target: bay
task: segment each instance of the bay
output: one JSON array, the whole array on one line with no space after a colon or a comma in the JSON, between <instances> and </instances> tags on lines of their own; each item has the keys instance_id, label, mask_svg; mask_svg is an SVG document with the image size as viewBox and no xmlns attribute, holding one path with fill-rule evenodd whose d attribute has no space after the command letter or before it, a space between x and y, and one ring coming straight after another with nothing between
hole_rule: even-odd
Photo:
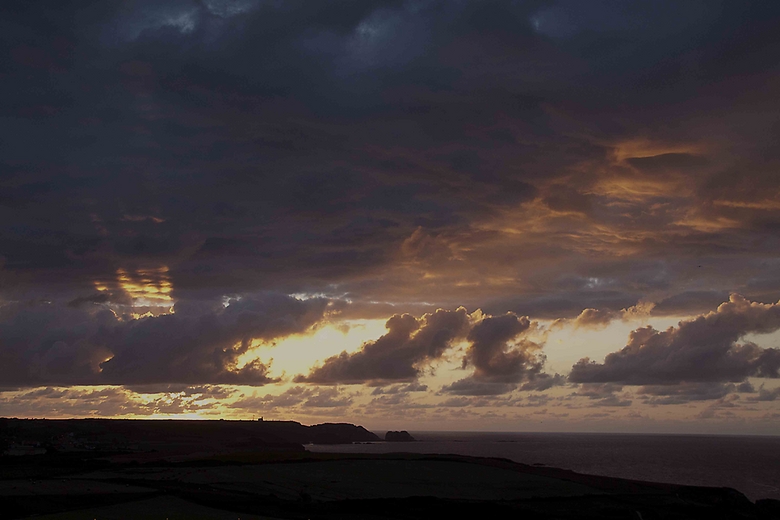
<instances>
[{"instance_id":1,"label":"bay","mask_svg":"<svg viewBox=\"0 0 780 520\"><path fill-rule=\"evenodd\" d=\"M345 445L310 445L306 448L313 452L374 453L404 452L438 454L454 454L481 457L499 457L526 464L538 464L571 470L581 473L637 480L700 486L735 488L752 500L764 498L780 499L780 436L678 435L654 434L459 432L411 432L417 442L381 442ZM385 432L377 432L382 438Z\"/></svg>"}]
</instances>

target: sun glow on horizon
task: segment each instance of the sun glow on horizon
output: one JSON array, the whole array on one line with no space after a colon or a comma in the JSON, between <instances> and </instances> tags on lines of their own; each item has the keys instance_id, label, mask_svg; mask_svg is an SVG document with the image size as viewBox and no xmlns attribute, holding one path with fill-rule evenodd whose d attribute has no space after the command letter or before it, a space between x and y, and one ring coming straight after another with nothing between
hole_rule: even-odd
<instances>
[{"instance_id":1,"label":"sun glow on horizon","mask_svg":"<svg viewBox=\"0 0 780 520\"><path fill-rule=\"evenodd\" d=\"M273 358L272 371L277 377L284 374L288 377L307 373L314 364L345 351L349 353L357 351L365 342L375 340L387 332L384 319L367 319L363 320L347 320L329 323L310 332L301 334L294 334L285 338L269 342L258 342L238 359L237 367L239 368L256 359L264 359Z\"/></svg>"}]
</instances>

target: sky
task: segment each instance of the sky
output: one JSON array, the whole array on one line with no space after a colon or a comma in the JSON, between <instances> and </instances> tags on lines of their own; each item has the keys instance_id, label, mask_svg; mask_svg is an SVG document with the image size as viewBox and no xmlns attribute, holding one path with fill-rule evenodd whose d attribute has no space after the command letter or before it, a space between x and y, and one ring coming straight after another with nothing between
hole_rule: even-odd
<instances>
[{"instance_id":1,"label":"sky","mask_svg":"<svg viewBox=\"0 0 780 520\"><path fill-rule=\"evenodd\" d=\"M376 429L534 431L588 431L777 434L780 423L780 3L759 1L569 0L412 0L313 2L289 0L7 1L0 2L0 415L8 417L255 418L355 423Z\"/></svg>"}]
</instances>

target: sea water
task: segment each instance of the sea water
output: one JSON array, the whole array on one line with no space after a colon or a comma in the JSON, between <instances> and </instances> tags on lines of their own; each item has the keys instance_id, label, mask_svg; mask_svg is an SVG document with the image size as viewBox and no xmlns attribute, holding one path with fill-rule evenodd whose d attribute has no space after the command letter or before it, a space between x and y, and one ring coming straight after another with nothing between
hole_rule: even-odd
<instances>
[{"instance_id":1,"label":"sea water","mask_svg":"<svg viewBox=\"0 0 780 520\"><path fill-rule=\"evenodd\" d=\"M312 452L374 453L404 452L438 454L455 454L482 457L499 457L526 464L538 464L590 474L638 480L690 485L734 488L753 500L764 498L780 499L780 437L770 436L669 435L661 434L525 433L450 432L411 432L417 442L395 443L382 442L344 445L322 445L306 446Z\"/></svg>"}]
</instances>

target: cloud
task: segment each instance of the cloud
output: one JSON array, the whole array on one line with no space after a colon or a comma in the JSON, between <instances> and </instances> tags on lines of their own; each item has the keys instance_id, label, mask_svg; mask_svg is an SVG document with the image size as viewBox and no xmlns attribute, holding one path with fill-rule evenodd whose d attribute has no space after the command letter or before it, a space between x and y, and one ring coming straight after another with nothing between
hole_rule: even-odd
<instances>
[{"instance_id":1,"label":"cloud","mask_svg":"<svg viewBox=\"0 0 780 520\"><path fill-rule=\"evenodd\" d=\"M518 2L513 0L316 2L249 0L141 0L110 2L0 2L0 46L5 51L0 116L13 124L0 125L0 384L9 386L119 383L173 389L212 384L263 384L279 379L264 359L242 366L254 342L270 342L328 321L395 317L386 335L298 377L303 382L383 384L381 398L413 394L410 384L456 351L478 319L452 335L458 324L435 326L419 318L438 309L480 309L498 320L508 312L590 328L614 325L638 302L656 302L652 317L705 317L668 331L636 330L626 349L599 363L574 366L572 379L679 388L679 395L643 395L648 399L681 399L718 393L725 387L693 388L695 384L725 385L777 372L776 351L745 343L743 327L703 316L735 291L760 303L780 300L778 152L780 93L768 67L780 53L780 3L721 2L713 9L701 2ZM563 383L561 375L543 373L543 354L529 331L510 339L471 339L463 378L447 388L451 394L499 395L512 391L542 391ZM292 302L291 294L320 297ZM705 341L696 327L714 330Z\"/></svg>"},{"instance_id":2,"label":"cloud","mask_svg":"<svg viewBox=\"0 0 780 520\"><path fill-rule=\"evenodd\" d=\"M233 299L226 308L221 302L190 304L184 301L176 305L176 313L135 319L123 319L104 306L74 306L55 303L8 304L0 308L0 348L6 361L0 369L0 379L7 385L25 386L44 385L125 384L131 385L170 384L235 383L260 385L279 380L269 375L267 366L256 360L239 367L238 358L250 350L253 341L267 341L305 331L322 319L328 304L324 299L299 300L285 295L266 293Z\"/></svg>"},{"instance_id":3,"label":"cloud","mask_svg":"<svg viewBox=\"0 0 780 520\"><path fill-rule=\"evenodd\" d=\"M122 388L108 387L97 389L44 387L35 390L23 392L8 392L0 393L0 413L4 416L33 417L82 417L147 416L158 414L177 414L206 412L218 406L213 402L203 402L200 394L190 395L183 393L166 393L142 398L137 394Z\"/></svg>"},{"instance_id":4,"label":"cloud","mask_svg":"<svg viewBox=\"0 0 780 520\"><path fill-rule=\"evenodd\" d=\"M567 399L574 397L587 397L591 402L590 406L595 407L605 406L610 407L626 407L632 405L632 400L626 398L625 394L619 395L623 388L621 385L617 385L610 383L586 383L581 385L577 391L570 394Z\"/></svg>"},{"instance_id":5,"label":"cloud","mask_svg":"<svg viewBox=\"0 0 780 520\"><path fill-rule=\"evenodd\" d=\"M591 399L599 399L611 396L623 389L622 385L618 385L611 383L583 383L577 391L571 395L587 397Z\"/></svg>"},{"instance_id":6,"label":"cloud","mask_svg":"<svg viewBox=\"0 0 780 520\"><path fill-rule=\"evenodd\" d=\"M651 302L640 302L633 306L619 310L586 308L573 320L563 318L555 320L551 326L553 328L562 327L570 323L576 328L580 328L599 329L608 326L612 321L620 319L624 321L649 316L656 305Z\"/></svg>"},{"instance_id":7,"label":"cloud","mask_svg":"<svg viewBox=\"0 0 780 520\"><path fill-rule=\"evenodd\" d=\"M464 408L468 407L470 408L474 407L478 408L482 407L507 406L507 402L495 399L482 397L451 397L437 404L438 407L453 408Z\"/></svg>"},{"instance_id":8,"label":"cloud","mask_svg":"<svg viewBox=\"0 0 780 520\"><path fill-rule=\"evenodd\" d=\"M318 393L308 398L303 404L304 407L325 408L345 407L352 404L352 397L343 395L338 388L329 388L325 389L320 389Z\"/></svg>"},{"instance_id":9,"label":"cloud","mask_svg":"<svg viewBox=\"0 0 780 520\"><path fill-rule=\"evenodd\" d=\"M773 348L763 348L749 342L737 343L748 333L767 333L780 329L780 304L763 304L749 301L739 295L732 295L728 302L722 304L714 311L689 320L681 321L677 327L671 327L665 331L658 331L649 326L634 330L630 335L628 345L619 351L607 355L602 365L585 358L573 366L568 379L573 382L616 383L630 385L667 385L685 382L740 382L750 376L761 377L777 377L780 366L780 351Z\"/></svg>"},{"instance_id":10,"label":"cloud","mask_svg":"<svg viewBox=\"0 0 780 520\"><path fill-rule=\"evenodd\" d=\"M753 391L752 386L743 384L737 385L730 383L707 382L689 383L685 382L674 385L650 385L639 387L636 393L650 397L645 399L645 403L653 405L666 405L681 404L693 401L701 401L716 400L736 392Z\"/></svg>"},{"instance_id":11,"label":"cloud","mask_svg":"<svg viewBox=\"0 0 780 520\"><path fill-rule=\"evenodd\" d=\"M522 390L545 390L564 383L565 379L558 374L552 376L541 371L545 360L539 344L520 337L536 327L527 317L519 317L511 312L501 316L485 316L479 311L471 315L462 307L454 311L437 310L418 319L409 315L393 316L386 324L388 333L376 340L365 343L358 352L350 354L346 352L327 359L322 365L314 367L308 375L300 375L295 378L296 382L324 384L346 384L367 383L378 385L399 381L412 381L408 384L375 389L373 395L405 394L423 388L415 380L422 374L426 364L441 358L456 340L465 339L470 343L462 360L462 369L473 368L472 374L466 378L443 387L440 392L462 395L497 395L509 392L523 382Z\"/></svg>"},{"instance_id":12,"label":"cloud","mask_svg":"<svg viewBox=\"0 0 780 520\"><path fill-rule=\"evenodd\" d=\"M519 383L524 382L520 389L541 391L563 383L563 378L558 374L551 376L542 372L546 357L541 352L542 346L522 336L535 327L528 317L520 317L513 313L509 313L499 316L485 316L473 326L467 337L470 344L463 358L462 368L474 367L470 376L443 387L440 392L461 395L498 395L510 392L516 388Z\"/></svg>"},{"instance_id":13,"label":"cloud","mask_svg":"<svg viewBox=\"0 0 780 520\"><path fill-rule=\"evenodd\" d=\"M580 314L574 321L575 327L587 327L596 328L605 326L615 319L620 317L620 313L612 311L606 311L589 308L583 310Z\"/></svg>"},{"instance_id":14,"label":"cloud","mask_svg":"<svg viewBox=\"0 0 780 520\"><path fill-rule=\"evenodd\" d=\"M4 78L10 92L0 109L17 123L2 136L3 148L0 242L4 299L28 299L30 293L63 291L74 305L87 304L96 284L116 279L118 270L151 263L170 266L169 280L178 299L213 299L221 294L264 291L349 294L354 302L389 302L399 313L456 306L553 318L574 317L588 307L613 313L655 293L668 300L706 287L720 294L740 289L763 273L755 292L777 293L778 273L766 273L778 194L772 178L776 131L766 114L776 113L777 95L764 84L765 65L778 50L774 30L759 24L746 33L744 16L774 21L777 7L766 5L748 14L731 5L710 11L666 1L651 11L629 2L618 14L604 4L583 8L570 1L552 6L518 2L352 2L326 7L299 2L212 1L124 2L78 8L62 2L43 19L35 2L2 10L10 62ZM609 99L623 99L619 123ZM689 301L689 312L701 312L707 301ZM729 34L729 57L722 52L722 34ZM718 266L709 271L696 267L709 261ZM567 279L581 282L577 288L560 284Z\"/></svg>"},{"instance_id":15,"label":"cloud","mask_svg":"<svg viewBox=\"0 0 780 520\"><path fill-rule=\"evenodd\" d=\"M291 408L300 404L310 397L315 394L315 389L298 386L286 389L282 394L272 394L268 393L263 396L254 395L250 396L244 396L230 404L231 408L259 410L272 410L278 408Z\"/></svg>"},{"instance_id":16,"label":"cloud","mask_svg":"<svg viewBox=\"0 0 780 520\"><path fill-rule=\"evenodd\" d=\"M736 414L729 410L737 407L737 403L740 398L738 395L729 395L716 400L701 411L697 416L698 419L731 418Z\"/></svg>"},{"instance_id":17,"label":"cloud","mask_svg":"<svg viewBox=\"0 0 780 520\"><path fill-rule=\"evenodd\" d=\"M115 295L107 291L103 291L89 295L75 298L67 303L68 306L76 308L87 304L102 304L112 302L122 303L127 304L131 303L130 299L123 295Z\"/></svg>"},{"instance_id":18,"label":"cloud","mask_svg":"<svg viewBox=\"0 0 780 520\"><path fill-rule=\"evenodd\" d=\"M537 407L548 406L555 400L547 394L531 394L526 396L521 402L523 406L528 407ZM546 414L546 409L542 411Z\"/></svg>"},{"instance_id":19,"label":"cloud","mask_svg":"<svg viewBox=\"0 0 780 520\"><path fill-rule=\"evenodd\" d=\"M295 378L296 382L327 384L346 384L401 381L413 381L422 373L425 364L439 359L455 340L464 337L468 329L469 319L466 309L462 307L454 311L440 310L424 315L419 319L407 314L394 316L386 322L388 333L376 340L365 343L357 352L350 354L345 351L338 355L326 359L321 366L313 368L308 375L300 375Z\"/></svg>"},{"instance_id":20,"label":"cloud","mask_svg":"<svg viewBox=\"0 0 780 520\"><path fill-rule=\"evenodd\" d=\"M244 396L228 405L232 409L251 410L255 412L273 412L282 409L287 413L304 408L343 408L352 405L354 395L344 394L341 389L334 387L323 388L299 386L289 388L280 394L272 394Z\"/></svg>"},{"instance_id":21,"label":"cloud","mask_svg":"<svg viewBox=\"0 0 780 520\"><path fill-rule=\"evenodd\" d=\"M613 395L602 398L593 405L595 406L622 407L627 407L632 405L633 401L628 399L622 399L616 395Z\"/></svg>"},{"instance_id":22,"label":"cloud","mask_svg":"<svg viewBox=\"0 0 780 520\"><path fill-rule=\"evenodd\" d=\"M479 381L505 383L513 383L530 378L540 373L544 362L544 357L540 355L541 346L519 336L529 330L531 323L528 317L520 317L511 312L501 316L489 316L477 323L470 331L467 338L471 343L463 360L463 368L471 366L475 369L472 377Z\"/></svg>"},{"instance_id":23,"label":"cloud","mask_svg":"<svg viewBox=\"0 0 780 520\"><path fill-rule=\"evenodd\" d=\"M199 385L195 386L180 384L154 384L152 385L123 385L123 389L139 394L158 394L162 393L169 394L178 394L188 397L196 397L202 399L224 399L232 396L236 391L233 387L224 385Z\"/></svg>"},{"instance_id":24,"label":"cloud","mask_svg":"<svg viewBox=\"0 0 780 520\"><path fill-rule=\"evenodd\" d=\"M60 299L85 312L65 317L96 343L67 341L39 352L37 381L89 380L109 355L114 378L144 373L143 360L169 366L168 344L152 343L161 356L142 351L134 361L120 331L115 336L124 353L104 350L93 316L113 302L89 301L95 285L152 259L170 266L170 281L180 303L176 318L136 325L139 340L155 326L172 339L198 330L201 318L185 317L185 303L216 302L223 294L270 290L292 293L350 294L353 317L369 317L369 301L389 302L383 317L462 305L491 313L574 318L588 307L612 314L658 291L676 313L675 292L740 290L748 280L767 293L778 278L763 260L774 258L772 211L748 205L772 197L776 135L766 114L777 114L777 92L765 85L766 66L776 54L775 8L769 4L746 11L735 4L710 9L664 1L649 9L630 2L619 9L602 4L503 2L351 2L327 7L298 2L210 1L104 3L88 7L58 2L41 18L37 3L0 7L10 60L3 76L9 92L0 107L14 122L3 134L0 241L2 300ZM181 346L182 369L230 381L219 367L232 364L234 346L212 350L195 339L192 357ZM708 301L684 301L687 313L701 313ZM701 141L697 150L676 145L693 137ZM624 146L638 135L653 147ZM732 226L702 232L702 222ZM254 380L274 379L259 366ZM539 376L521 386L551 382ZM22 362L15 378L29 377ZM669 188L682 185L689 198ZM158 369L155 380L170 376Z\"/></svg>"},{"instance_id":25,"label":"cloud","mask_svg":"<svg viewBox=\"0 0 780 520\"><path fill-rule=\"evenodd\" d=\"M711 308L716 306L728 299L728 293L723 291L686 291L671 296L660 301L653 309L653 315L667 316L684 316L692 314L698 314L702 308Z\"/></svg>"},{"instance_id":26,"label":"cloud","mask_svg":"<svg viewBox=\"0 0 780 520\"><path fill-rule=\"evenodd\" d=\"M394 385L387 387L377 387L372 391L371 395L385 395L406 394L412 392L423 392L428 390L428 386L424 384L415 381L408 384Z\"/></svg>"},{"instance_id":27,"label":"cloud","mask_svg":"<svg viewBox=\"0 0 780 520\"><path fill-rule=\"evenodd\" d=\"M480 381L472 377L467 377L442 387L441 392L450 394L466 396L492 396L504 394L510 392L516 388L516 383L500 382Z\"/></svg>"},{"instance_id":28,"label":"cloud","mask_svg":"<svg viewBox=\"0 0 780 520\"><path fill-rule=\"evenodd\" d=\"M535 375L529 380L523 383L518 389L522 391L536 391L540 392L558 386L562 386L566 384L568 378L558 373L552 375L545 373L540 373Z\"/></svg>"},{"instance_id":29,"label":"cloud","mask_svg":"<svg viewBox=\"0 0 780 520\"><path fill-rule=\"evenodd\" d=\"M780 399L780 387L776 387L771 389L766 389L763 384L759 388L757 395L748 397L748 400L752 401L765 402L771 402Z\"/></svg>"}]
</instances>

